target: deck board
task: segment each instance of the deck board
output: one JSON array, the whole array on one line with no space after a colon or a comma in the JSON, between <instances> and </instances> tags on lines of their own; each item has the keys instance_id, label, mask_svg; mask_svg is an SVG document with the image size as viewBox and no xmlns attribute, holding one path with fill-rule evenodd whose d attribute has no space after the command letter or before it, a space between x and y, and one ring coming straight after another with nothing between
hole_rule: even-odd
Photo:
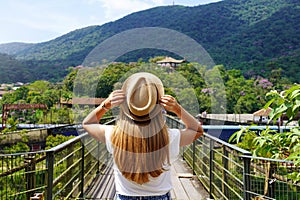
<instances>
[{"instance_id":1,"label":"deck board","mask_svg":"<svg viewBox=\"0 0 300 200\"><path fill-rule=\"evenodd\" d=\"M172 199L177 200L203 200L208 199L209 196L207 192L203 187L199 181L195 179L195 176L193 175L191 170L183 160L179 159L172 164L171 169L171 175L173 186L173 190L172 188L171 195ZM93 185L98 188L93 188L91 192L87 196L89 197L86 199L112 199L115 195L115 190L113 172L111 167L105 171L105 174L100 174L95 180ZM106 178L102 179L104 175Z\"/></svg>"},{"instance_id":2,"label":"deck board","mask_svg":"<svg viewBox=\"0 0 300 200\"><path fill-rule=\"evenodd\" d=\"M205 200L209 198L209 195L200 182L195 177L192 173L192 171L182 159L178 159L176 162L172 163L172 176L173 186L174 188L171 194L172 194L172 198L178 200Z\"/></svg>"},{"instance_id":3,"label":"deck board","mask_svg":"<svg viewBox=\"0 0 300 200\"><path fill-rule=\"evenodd\" d=\"M171 174L172 182L173 186L173 190L171 192L172 199L187 199L189 198L188 195L187 195L185 190L181 183L180 179L179 179L175 170L174 166L172 166L171 171L172 169Z\"/></svg>"}]
</instances>

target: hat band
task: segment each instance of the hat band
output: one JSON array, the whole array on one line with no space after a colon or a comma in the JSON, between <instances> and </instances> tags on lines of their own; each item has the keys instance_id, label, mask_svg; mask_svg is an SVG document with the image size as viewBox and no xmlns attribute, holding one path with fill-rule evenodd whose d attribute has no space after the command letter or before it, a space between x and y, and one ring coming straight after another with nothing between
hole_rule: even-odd
<instances>
[{"instance_id":1,"label":"hat band","mask_svg":"<svg viewBox=\"0 0 300 200\"><path fill-rule=\"evenodd\" d=\"M146 121L150 120L149 114L148 114L141 116L136 115L130 111L130 110L129 108L129 113L133 120L136 121L142 122L146 120Z\"/></svg>"},{"instance_id":2,"label":"hat band","mask_svg":"<svg viewBox=\"0 0 300 200\"><path fill-rule=\"evenodd\" d=\"M138 122L142 123L143 122L149 123L151 120L153 118L158 114L161 112L162 112L161 106L158 104L157 104L150 113L142 116L140 116L133 114L130 110L126 105L123 107L123 111L125 115L134 121L138 123Z\"/></svg>"}]
</instances>

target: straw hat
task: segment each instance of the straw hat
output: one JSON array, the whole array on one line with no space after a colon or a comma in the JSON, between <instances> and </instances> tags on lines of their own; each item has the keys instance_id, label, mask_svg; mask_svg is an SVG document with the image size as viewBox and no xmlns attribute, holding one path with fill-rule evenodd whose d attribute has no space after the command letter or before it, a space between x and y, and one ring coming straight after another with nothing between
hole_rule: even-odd
<instances>
[{"instance_id":1,"label":"straw hat","mask_svg":"<svg viewBox=\"0 0 300 200\"><path fill-rule=\"evenodd\" d=\"M145 122L149 121L158 114L162 112L162 107L159 102L160 97L164 95L164 90L163 85L160 79L153 74L144 72L139 72L141 73L136 73L127 78L123 84L122 89L126 95L126 101L120 106L125 115L136 122Z\"/></svg>"}]
</instances>

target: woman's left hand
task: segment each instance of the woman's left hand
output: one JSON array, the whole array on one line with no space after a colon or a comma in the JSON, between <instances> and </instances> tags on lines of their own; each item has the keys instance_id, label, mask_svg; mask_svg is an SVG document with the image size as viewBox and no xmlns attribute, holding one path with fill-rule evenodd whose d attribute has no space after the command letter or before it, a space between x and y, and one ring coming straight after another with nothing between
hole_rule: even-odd
<instances>
[{"instance_id":1,"label":"woman's left hand","mask_svg":"<svg viewBox=\"0 0 300 200\"><path fill-rule=\"evenodd\" d=\"M175 113L176 115L180 115L181 108L179 104L175 98L173 96L169 95L165 95L163 96L162 96L160 100L160 104L168 111Z\"/></svg>"}]
</instances>

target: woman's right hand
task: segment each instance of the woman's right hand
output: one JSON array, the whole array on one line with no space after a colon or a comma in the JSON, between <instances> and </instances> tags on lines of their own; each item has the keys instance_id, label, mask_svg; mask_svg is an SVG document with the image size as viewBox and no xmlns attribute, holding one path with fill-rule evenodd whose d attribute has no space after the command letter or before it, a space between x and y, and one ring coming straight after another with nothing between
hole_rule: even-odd
<instances>
[{"instance_id":1,"label":"woman's right hand","mask_svg":"<svg viewBox=\"0 0 300 200\"><path fill-rule=\"evenodd\" d=\"M122 91L124 90L116 90L112 92L109 96L104 102L105 107L109 109L113 108L114 107L118 106L125 101L125 97L126 97L124 92Z\"/></svg>"}]
</instances>

